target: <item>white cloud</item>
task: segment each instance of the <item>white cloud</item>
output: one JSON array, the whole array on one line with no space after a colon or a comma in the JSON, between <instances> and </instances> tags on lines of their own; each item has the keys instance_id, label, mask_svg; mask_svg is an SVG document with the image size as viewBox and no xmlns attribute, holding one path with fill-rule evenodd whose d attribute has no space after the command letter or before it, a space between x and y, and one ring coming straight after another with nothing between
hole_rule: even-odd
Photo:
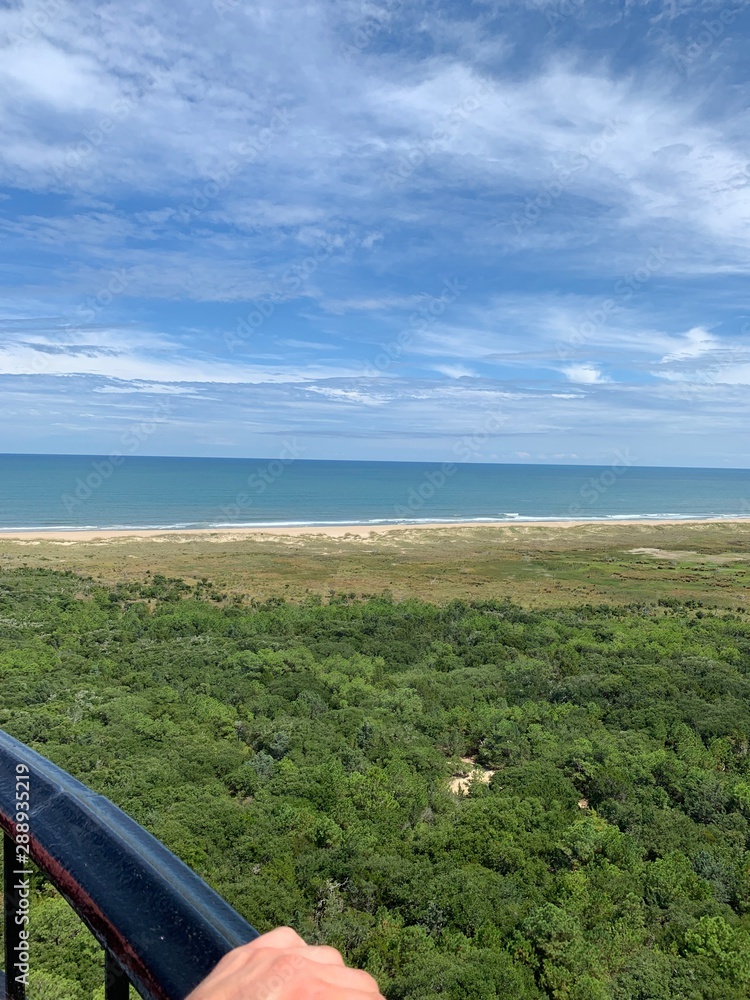
<instances>
[{"instance_id":1,"label":"white cloud","mask_svg":"<svg viewBox=\"0 0 750 1000\"><path fill-rule=\"evenodd\" d=\"M737 281L750 267L750 144L746 122L747 90L737 54L721 49L722 70L687 87L669 58L651 58L653 12L628 3L616 16L644 45L610 59L622 27L590 5L576 5L574 37L563 51L555 32L538 32L540 1L397 6L361 49L351 39L383 6L301 0L237 4L218 17L210 2L190 9L139 0L116 18L96 0L69 4L27 42L14 42L0 52L0 75L9 98L0 108L3 147L5 296L13 305L0 340L0 369L49 401L83 377L102 405L159 392L196 407L227 407L240 428L246 411L258 427L306 424L310 413L329 435L396 436L412 424L425 441L439 433L450 407L467 433L482 407L507 406L516 425L508 433L560 435L541 452L533 441L522 442L528 455L591 455L561 438L587 425L603 436L645 425L718 428L722 391L738 427L747 409L723 387L746 385L748 358L738 345L743 293ZM410 325L411 315L457 276L466 290L424 325ZM0 39L34 14L37 0L23 0L12 9L0 7ZM223 335L261 309L264 321L231 357ZM381 380L357 378L382 349L392 358ZM700 383L701 408L678 398L681 384ZM113 274L127 272L124 291L107 297ZM664 264L648 271L650 248L664 248ZM232 440L231 420L211 431L216 441ZM128 106L109 129L102 125L123 98ZM81 321L94 300L95 320Z\"/></svg>"},{"instance_id":2,"label":"white cloud","mask_svg":"<svg viewBox=\"0 0 750 1000\"><path fill-rule=\"evenodd\" d=\"M117 395L132 395L136 394L157 395L200 396L199 388L173 384L161 384L154 382L139 382L134 380L123 384L111 384L96 386L91 391L95 393Z\"/></svg>"},{"instance_id":3,"label":"white cloud","mask_svg":"<svg viewBox=\"0 0 750 1000\"><path fill-rule=\"evenodd\" d=\"M0 343L0 374L40 376L96 375L141 384L145 382L166 383L228 383L245 384L305 382L329 376L348 376L356 373L355 368L309 365L301 368L292 361L271 366L248 364L240 360L226 361L210 357L197 357L172 340L169 350L141 349L124 343L118 348L95 345L88 348L62 343L59 347L47 346L42 351L23 343ZM118 338L114 334L105 339L114 344Z\"/></svg>"},{"instance_id":4,"label":"white cloud","mask_svg":"<svg viewBox=\"0 0 750 1000\"><path fill-rule=\"evenodd\" d=\"M119 88L115 85L113 76L101 72L93 60L84 55L67 52L42 38L38 38L28 44L7 48L0 64L0 79L4 79L4 91L7 102L13 96L13 106L19 111L24 111L22 100L38 102L53 109L68 112L90 111L107 107L119 94ZM7 115L11 109L6 103L3 111Z\"/></svg>"},{"instance_id":5,"label":"white cloud","mask_svg":"<svg viewBox=\"0 0 750 1000\"><path fill-rule=\"evenodd\" d=\"M563 369L564 373L568 377L570 381L583 384L602 384L611 381L608 377L604 376L600 370L593 365L589 364L583 364L579 365L572 365Z\"/></svg>"},{"instance_id":6,"label":"white cloud","mask_svg":"<svg viewBox=\"0 0 750 1000\"><path fill-rule=\"evenodd\" d=\"M343 315L350 312L384 312L394 310L412 310L421 303L422 297L417 295L409 296L387 296L367 298L356 298L339 300L333 299L321 301L321 306L327 312L337 315Z\"/></svg>"},{"instance_id":7,"label":"white cloud","mask_svg":"<svg viewBox=\"0 0 750 1000\"><path fill-rule=\"evenodd\" d=\"M750 363L726 366L715 371L715 377L714 381L718 384L733 385L750 385Z\"/></svg>"},{"instance_id":8,"label":"white cloud","mask_svg":"<svg viewBox=\"0 0 750 1000\"><path fill-rule=\"evenodd\" d=\"M697 358L714 351L720 346L720 341L705 329L699 326L688 331L684 336L682 345L676 350L666 355L661 359L661 363Z\"/></svg>"},{"instance_id":9,"label":"white cloud","mask_svg":"<svg viewBox=\"0 0 750 1000\"><path fill-rule=\"evenodd\" d=\"M434 370L452 379L473 378L478 374L473 370L463 365L436 365Z\"/></svg>"}]
</instances>

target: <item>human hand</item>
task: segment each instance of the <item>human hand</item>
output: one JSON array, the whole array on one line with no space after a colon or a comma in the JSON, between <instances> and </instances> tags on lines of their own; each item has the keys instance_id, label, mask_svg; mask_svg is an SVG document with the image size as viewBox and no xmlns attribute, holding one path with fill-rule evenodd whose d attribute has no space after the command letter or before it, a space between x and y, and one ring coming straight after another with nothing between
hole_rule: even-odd
<instances>
[{"instance_id":1,"label":"human hand","mask_svg":"<svg viewBox=\"0 0 750 1000\"><path fill-rule=\"evenodd\" d=\"M224 956L204 981L188 996L185 1000L382 1000L377 984L369 974L346 967L339 952L329 947L308 945L292 928L282 927L265 934L248 944L235 949Z\"/></svg>"}]
</instances>

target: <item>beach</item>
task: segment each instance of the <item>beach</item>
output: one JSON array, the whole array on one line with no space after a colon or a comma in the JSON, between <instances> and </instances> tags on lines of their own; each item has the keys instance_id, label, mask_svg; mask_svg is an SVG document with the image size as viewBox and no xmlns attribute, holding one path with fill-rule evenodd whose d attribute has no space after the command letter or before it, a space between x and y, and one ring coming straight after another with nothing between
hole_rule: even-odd
<instances>
[{"instance_id":1,"label":"beach","mask_svg":"<svg viewBox=\"0 0 750 1000\"><path fill-rule=\"evenodd\" d=\"M479 529L501 533L523 529L525 534L541 528L567 530L585 527L629 526L638 527L677 525L684 526L697 526L713 524L750 524L749 517L723 517L719 518L629 518L601 520L518 520L489 523L485 521L412 523L367 525L245 526L179 529L165 528L110 528L71 530L59 529L0 531L0 540L14 541L91 542L132 539L159 539L175 541L186 540L194 537L218 543L224 543L255 536L284 538L314 536L336 539L356 538L365 539L391 534L429 531L456 532Z\"/></svg>"},{"instance_id":2,"label":"beach","mask_svg":"<svg viewBox=\"0 0 750 1000\"><path fill-rule=\"evenodd\" d=\"M73 572L110 584L160 576L182 580L191 586L207 579L222 600L268 599L283 595L287 600L328 599L333 593L351 595L389 593L396 599L420 598L440 602L461 599L511 599L533 607L575 606L585 602L623 604L679 598L734 610L747 608L750 591L750 518L715 519L572 520L403 524L240 527L196 530L137 530L15 531L0 533L0 568Z\"/></svg>"}]
</instances>

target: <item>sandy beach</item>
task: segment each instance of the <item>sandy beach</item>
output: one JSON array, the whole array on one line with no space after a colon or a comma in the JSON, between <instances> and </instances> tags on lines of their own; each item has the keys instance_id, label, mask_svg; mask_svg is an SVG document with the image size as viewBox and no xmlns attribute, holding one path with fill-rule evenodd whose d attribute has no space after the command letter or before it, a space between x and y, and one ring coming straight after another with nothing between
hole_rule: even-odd
<instances>
[{"instance_id":1,"label":"sandy beach","mask_svg":"<svg viewBox=\"0 0 750 1000\"><path fill-rule=\"evenodd\" d=\"M320 536L333 539L350 538L367 538L396 532L435 531L441 530L453 532L480 528L490 531L505 532L521 528L527 531L540 528L573 529L581 527L640 526L728 524L750 524L750 517L694 519L638 519L580 520L531 521L517 520L505 522L434 522L413 524L288 526L175 529L115 529L0 531L0 540L31 541L89 542L143 538L150 539L160 538L175 540L200 537L205 541L225 542L256 536L290 537L299 536Z\"/></svg>"},{"instance_id":2,"label":"sandy beach","mask_svg":"<svg viewBox=\"0 0 750 1000\"><path fill-rule=\"evenodd\" d=\"M457 599L511 599L533 607L575 605L585 601L627 604L650 597L693 599L734 609L747 606L750 589L750 518L582 520L484 522L242 527L181 530L41 530L0 532L0 572L17 568L72 572L104 582L141 581L151 573L187 582L188 587L210 580L215 594L305 600L312 595L390 593L399 600L414 596L439 602Z\"/></svg>"}]
</instances>

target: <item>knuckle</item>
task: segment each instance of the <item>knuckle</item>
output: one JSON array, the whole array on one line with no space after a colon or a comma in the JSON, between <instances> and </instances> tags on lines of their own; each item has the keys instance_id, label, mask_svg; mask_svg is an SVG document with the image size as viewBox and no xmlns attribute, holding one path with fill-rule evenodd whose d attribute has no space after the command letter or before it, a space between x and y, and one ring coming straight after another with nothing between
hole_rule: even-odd
<instances>
[{"instance_id":1,"label":"knuckle","mask_svg":"<svg viewBox=\"0 0 750 1000\"><path fill-rule=\"evenodd\" d=\"M286 945L290 946L304 944L302 939L293 928L286 926L281 926L262 936L259 940L267 940L270 944L272 941L274 945Z\"/></svg>"},{"instance_id":2,"label":"knuckle","mask_svg":"<svg viewBox=\"0 0 750 1000\"><path fill-rule=\"evenodd\" d=\"M376 981L369 973L359 970L350 970L352 974L351 988L356 988L365 992L375 990L378 994L378 986Z\"/></svg>"},{"instance_id":3,"label":"knuckle","mask_svg":"<svg viewBox=\"0 0 750 1000\"><path fill-rule=\"evenodd\" d=\"M339 951L331 946L324 945L316 946L316 951L322 956L332 963L344 964L343 959Z\"/></svg>"},{"instance_id":4,"label":"knuckle","mask_svg":"<svg viewBox=\"0 0 750 1000\"><path fill-rule=\"evenodd\" d=\"M216 969L224 970L237 964L244 961L247 953L248 945L244 945L227 952L216 965Z\"/></svg>"},{"instance_id":5,"label":"knuckle","mask_svg":"<svg viewBox=\"0 0 750 1000\"><path fill-rule=\"evenodd\" d=\"M289 978L295 970L295 966L294 957L287 954L276 954L271 960L269 968L272 975L283 979Z\"/></svg>"}]
</instances>

